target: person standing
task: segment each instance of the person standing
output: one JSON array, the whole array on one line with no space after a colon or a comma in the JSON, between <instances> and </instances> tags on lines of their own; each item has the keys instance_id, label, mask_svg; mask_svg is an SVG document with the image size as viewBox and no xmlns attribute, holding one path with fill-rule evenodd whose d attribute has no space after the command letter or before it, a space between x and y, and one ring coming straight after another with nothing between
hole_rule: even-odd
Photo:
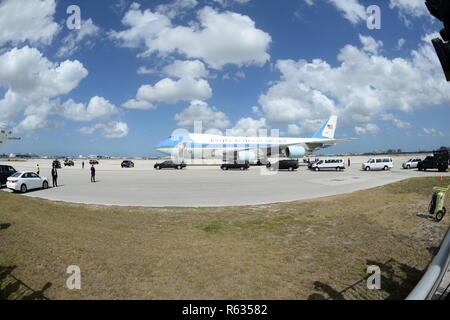
<instances>
[{"instance_id":1,"label":"person standing","mask_svg":"<svg viewBox=\"0 0 450 320\"><path fill-rule=\"evenodd\" d=\"M36 171L37 175L40 175L40 169L39 164L37 164Z\"/></svg>"},{"instance_id":2,"label":"person standing","mask_svg":"<svg viewBox=\"0 0 450 320\"><path fill-rule=\"evenodd\" d=\"M58 185L57 186L57 181L58 175L56 166L53 166L51 173L52 177L52 179L53 187L57 187Z\"/></svg>"},{"instance_id":3,"label":"person standing","mask_svg":"<svg viewBox=\"0 0 450 320\"><path fill-rule=\"evenodd\" d=\"M82 162L82 169L84 169L84 159Z\"/></svg>"},{"instance_id":4,"label":"person standing","mask_svg":"<svg viewBox=\"0 0 450 320\"><path fill-rule=\"evenodd\" d=\"M92 165L90 171L91 169L91 182L94 182L95 184L95 170L96 172L94 165Z\"/></svg>"},{"instance_id":5,"label":"person standing","mask_svg":"<svg viewBox=\"0 0 450 320\"><path fill-rule=\"evenodd\" d=\"M350 158L348 158L348 167L350 167L351 163Z\"/></svg>"}]
</instances>

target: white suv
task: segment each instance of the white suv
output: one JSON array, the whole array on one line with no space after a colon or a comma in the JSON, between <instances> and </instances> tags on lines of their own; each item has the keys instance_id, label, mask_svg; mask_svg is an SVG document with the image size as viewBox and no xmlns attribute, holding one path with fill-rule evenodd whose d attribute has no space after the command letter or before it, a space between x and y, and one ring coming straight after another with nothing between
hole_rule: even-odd
<instances>
[{"instance_id":1,"label":"white suv","mask_svg":"<svg viewBox=\"0 0 450 320\"><path fill-rule=\"evenodd\" d=\"M418 167L418 163L423 160L417 158L412 158L402 164L402 167L405 169L416 168Z\"/></svg>"},{"instance_id":2,"label":"white suv","mask_svg":"<svg viewBox=\"0 0 450 320\"><path fill-rule=\"evenodd\" d=\"M362 164L362 169L366 171L375 170L388 170L392 168L393 168L393 162L392 158L372 158L370 159L366 162Z\"/></svg>"},{"instance_id":3,"label":"white suv","mask_svg":"<svg viewBox=\"0 0 450 320\"><path fill-rule=\"evenodd\" d=\"M341 159L328 159L326 160L320 160L312 164L310 169L313 170L317 171L324 170L334 170L338 171L346 169L345 168L344 161Z\"/></svg>"}]
</instances>

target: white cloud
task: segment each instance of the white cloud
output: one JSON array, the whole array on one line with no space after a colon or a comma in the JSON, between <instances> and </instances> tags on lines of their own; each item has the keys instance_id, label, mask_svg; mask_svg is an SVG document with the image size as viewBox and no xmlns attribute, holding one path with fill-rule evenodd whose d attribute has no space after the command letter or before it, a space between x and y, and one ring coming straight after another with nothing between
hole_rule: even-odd
<instances>
[{"instance_id":1,"label":"white cloud","mask_svg":"<svg viewBox=\"0 0 450 320\"><path fill-rule=\"evenodd\" d=\"M303 60L296 61L290 60L280 60L276 63L276 67L281 73L281 79L274 83L265 94L261 95L259 101L262 107L263 115L269 123L290 125L299 121L303 126L306 121L322 121L332 114L339 114L341 126L359 126L358 132L376 132L375 127L367 127L368 124L376 120L383 114L395 110L402 112L409 112L423 108L450 104L450 84L445 82L439 62L426 36L416 50L411 51L409 57L390 59L379 54L369 54L362 49L351 45L347 45L339 51L338 59L340 65L333 67L325 61L316 58L310 62ZM407 128L407 123L393 121L397 126Z\"/></svg>"},{"instance_id":2,"label":"white cloud","mask_svg":"<svg viewBox=\"0 0 450 320\"><path fill-rule=\"evenodd\" d=\"M426 129L428 128L423 128L423 130L426 134L434 136L439 136L444 137L445 135L445 133L441 131L434 128Z\"/></svg>"},{"instance_id":3,"label":"white cloud","mask_svg":"<svg viewBox=\"0 0 450 320\"><path fill-rule=\"evenodd\" d=\"M299 136L301 133L302 132L301 127L295 124L289 124L288 127L288 134L292 136Z\"/></svg>"},{"instance_id":4,"label":"white cloud","mask_svg":"<svg viewBox=\"0 0 450 320\"><path fill-rule=\"evenodd\" d=\"M118 121L114 121L97 125L97 127L101 129L102 135L106 138L112 138L114 139L126 137L128 135L129 131L128 125L126 123Z\"/></svg>"},{"instance_id":5,"label":"white cloud","mask_svg":"<svg viewBox=\"0 0 450 320\"><path fill-rule=\"evenodd\" d=\"M58 24L52 19L55 12L56 4L54 0L3 0L0 4L0 46L9 43L16 45L27 41L33 45L46 44L50 44L59 30Z\"/></svg>"},{"instance_id":6,"label":"white cloud","mask_svg":"<svg viewBox=\"0 0 450 320\"><path fill-rule=\"evenodd\" d=\"M59 64L53 63L43 56L39 50L26 46L20 49L14 48L0 55L0 86L6 88L6 92L0 102L0 121L10 122L19 116L23 116L16 128L19 131L34 131L46 128L54 128L62 123L47 118L51 115L57 115L73 121L90 121L94 120L109 121L110 116L118 113L118 108L102 97L93 97L86 106L81 103L76 103L71 99L62 104L60 102L61 96L68 94L79 85L80 81L88 75L88 71L84 68L83 64L78 61L65 60Z\"/></svg>"},{"instance_id":7,"label":"white cloud","mask_svg":"<svg viewBox=\"0 0 450 320\"><path fill-rule=\"evenodd\" d=\"M204 65L201 61L197 60L189 61L185 61L175 60L174 62L167 66L163 69L164 73L170 76L180 78L192 77L193 78L203 78L208 76L208 72Z\"/></svg>"},{"instance_id":8,"label":"white cloud","mask_svg":"<svg viewBox=\"0 0 450 320\"><path fill-rule=\"evenodd\" d=\"M254 119L249 117L239 119L233 128L226 130L226 136L255 136L259 135L259 131L262 130L268 129L267 122L266 124L266 119L262 118L258 119ZM267 134L271 134L268 131Z\"/></svg>"},{"instance_id":9,"label":"white cloud","mask_svg":"<svg viewBox=\"0 0 450 320\"><path fill-rule=\"evenodd\" d=\"M165 78L153 85L144 85L139 88L135 99L132 99L123 104L124 107L129 108L151 109L151 102L162 102L171 104L175 104L179 101L202 100L205 100L210 98L212 94L212 90L207 81L203 79L186 78L182 78L178 80L173 80L169 78Z\"/></svg>"},{"instance_id":10,"label":"white cloud","mask_svg":"<svg viewBox=\"0 0 450 320\"><path fill-rule=\"evenodd\" d=\"M64 37L62 41L63 45L58 49L57 56L60 57L64 57L69 56L75 53L77 49L79 49L83 40L97 36L100 32L100 28L93 23L92 18L87 20L83 20L81 24L81 28L78 30L70 30L69 34L65 37ZM92 41L88 44L92 45Z\"/></svg>"},{"instance_id":11,"label":"white cloud","mask_svg":"<svg viewBox=\"0 0 450 320\"><path fill-rule=\"evenodd\" d=\"M80 62L67 60L59 64L53 63L46 59L39 50L26 46L20 49L15 48L0 55L0 85L6 88L7 90L4 96L0 101L0 120L9 121L24 111L30 113L30 110L45 110L50 111L52 107L50 100L51 99L68 93L78 86L81 80L87 76L88 72Z\"/></svg>"},{"instance_id":12,"label":"white cloud","mask_svg":"<svg viewBox=\"0 0 450 320\"><path fill-rule=\"evenodd\" d=\"M367 17L366 10L364 6L360 4L358 0L329 0L329 2L333 4L343 15L343 16L353 24L356 24L363 21L366 21Z\"/></svg>"},{"instance_id":13,"label":"white cloud","mask_svg":"<svg viewBox=\"0 0 450 320\"><path fill-rule=\"evenodd\" d=\"M113 115L119 113L118 108L102 97L94 96L96 97L91 98L87 106L82 103L76 103L71 99L62 104L58 111L60 115L64 117L73 121L80 122L88 122L92 121L96 119L106 119Z\"/></svg>"},{"instance_id":14,"label":"white cloud","mask_svg":"<svg viewBox=\"0 0 450 320\"><path fill-rule=\"evenodd\" d=\"M97 124L91 127L83 127L77 130L81 133L86 135L90 135L99 130L104 138L114 139L123 138L127 136L129 132L129 127L125 122L117 121L109 121L111 122Z\"/></svg>"},{"instance_id":15,"label":"white cloud","mask_svg":"<svg viewBox=\"0 0 450 320\"><path fill-rule=\"evenodd\" d=\"M264 65L270 57L267 51L271 42L270 35L255 27L254 21L247 16L227 11L219 12L209 7L204 8L198 11L198 21L192 22L187 26L174 26L168 16L148 10L141 11L139 4L134 3L121 22L129 28L122 31L112 31L109 36L119 41L124 47L137 48L144 46L147 50L140 55L146 56L156 53L166 55L176 52L184 55L189 58L201 59L213 68L220 69L226 64L245 65Z\"/></svg>"},{"instance_id":16,"label":"white cloud","mask_svg":"<svg viewBox=\"0 0 450 320\"><path fill-rule=\"evenodd\" d=\"M145 110L154 109L157 107L151 103L147 101L143 100L130 99L122 105L124 107L130 109L138 109Z\"/></svg>"},{"instance_id":17,"label":"white cloud","mask_svg":"<svg viewBox=\"0 0 450 320\"><path fill-rule=\"evenodd\" d=\"M369 36L367 36L359 35L359 38L363 46L363 51L373 54L378 54L379 49L383 46L383 43L384 42L375 40L373 37Z\"/></svg>"},{"instance_id":18,"label":"white cloud","mask_svg":"<svg viewBox=\"0 0 450 320\"><path fill-rule=\"evenodd\" d=\"M424 15L429 15L429 13L427 9L425 4L425 0L390 0L390 5L389 3L390 8L398 8L400 12L400 13L410 15L416 17L418 17Z\"/></svg>"},{"instance_id":19,"label":"white cloud","mask_svg":"<svg viewBox=\"0 0 450 320\"><path fill-rule=\"evenodd\" d=\"M237 4L246 4L250 2L252 0L211 0L216 3L217 3L223 7L226 7L231 6L236 3Z\"/></svg>"},{"instance_id":20,"label":"white cloud","mask_svg":"<svg viewBox=\"0 0 450 320\"><path fill-rule=\"evenodd\" d=\"M412 126L409 122L405 122L401 120L396 118L393 114L389 113L387 113L381 115L381 120L387 121L391 121L395 126L399 128L404 129L412 128Z\"/></svg>"},{"instance_id":21,"label":"white cloud","mask_svg":"<svg viewBox=\"0 0 450 320\"><path fill-rule=\"evenodd\" d=\"M179 113L175 115L175 120L177 121L177 125L183 127L193 127L195 121L201 121L203 128L208 129L222 129L227 127L231 124L229 120L225 113L218 111L215 107L211 107L205 102L199 100L191 101L190 105Z\"/></svg>"},{"instance_id":22,"label":"white cloud","mask_svg":"<svg viewBox=\"0 0 450 320\"><path fill-rule=\"evenodd\" d=\"M142 66L138 68L137 73L138 74L153 74L157 72L156 70L148 68L144 66Z\"/></svg>"},{"instance_id":23,"label":"white cloud","mask_svg":"<svg viewBox=\"0 0 450 320\"><path fill-rule=\"evenodd\" d=\"M380 128L375 124L371 123L369 123L365 125L361 127L362 126L357 126L354 128L357 135L362 135L369 133L372 134L377 134L380 132Z\"/></svg>"},{"instance_id":24,"label":"white cloud","mask_svg":"<svg viewBox=\"0 0 450 320\"><path fill-rule=\"evenodd\" d=\"M167 4L159 5L156 7L156 11L172 19L181 15L183 15L188 11L193 8L197 6L198 2L195 0L175 0Z\"/></svg>"}]
</instances>

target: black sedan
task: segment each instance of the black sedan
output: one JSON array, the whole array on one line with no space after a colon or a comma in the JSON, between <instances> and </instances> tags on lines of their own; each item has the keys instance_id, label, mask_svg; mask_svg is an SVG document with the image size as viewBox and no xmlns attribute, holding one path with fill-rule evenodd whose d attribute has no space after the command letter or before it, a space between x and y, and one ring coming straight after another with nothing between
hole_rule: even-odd
<instances>
[{"instance_id":1,"label":"black sedan","mask_svg":"<svg viewBox=\"0 0 450 320\"><path fill-rule=\"evenodd\" d=\"M126 167L124 168L133 168L134 166L134 162L130 160L124 160L123 162L122 160L121 166L122 168Z\"/></svg>"},{"instance_id":2,"label":"black sedan","mask_svg":"<svg viewBox=\"0 0 450 320\"><path fill-rule=\"evenodd\" d=\"M154 166L154 168L158 170L165 169L176 169L180 170L186 167L186 164L183 162L165 161L161 163L156 163Z\"/></svg>"},{"instance_id":3,"label":"black sedan","mask_svg":"<svg viewBox=\"0 0 450 320\"><path fill-rule=\"evenodd\" d=\"M235 162L233 163L225 163L221 165L221 169L224 170L234 169L243 170L247 170L251 167L250 166L249 162Z\"/></svg>"}]
</instances>

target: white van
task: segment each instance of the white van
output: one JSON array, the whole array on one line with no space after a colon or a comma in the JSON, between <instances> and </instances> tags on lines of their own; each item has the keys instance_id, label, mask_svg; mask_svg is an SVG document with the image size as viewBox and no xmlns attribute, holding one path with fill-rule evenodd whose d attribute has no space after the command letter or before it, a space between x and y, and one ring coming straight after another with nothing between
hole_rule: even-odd
<instances>
[{"instance_id":1,"label":"white van","mask_svg":"<svg viewBox=\"0 0 450 320\"><path fill-rule=\"evenodd\" d=\"M318 171L323 170L333 170L340 171L345 169L344 159L327 159L325 160L320 160L312 164L310 168L312 170Z\"/></svg>"},{"instance_id":2,"label":"white van","mask_svg":"<svg viewBox=\"0 0 450 320\"><path fill-rule=\"evenodd\" d=\"M362 164L362 169L366 171L375 170L389 170L394 167L393 166L393 162L392 158L388 157L384 158L372 158L370 159L366 162Z\"/></svg>"}]
</instances>

